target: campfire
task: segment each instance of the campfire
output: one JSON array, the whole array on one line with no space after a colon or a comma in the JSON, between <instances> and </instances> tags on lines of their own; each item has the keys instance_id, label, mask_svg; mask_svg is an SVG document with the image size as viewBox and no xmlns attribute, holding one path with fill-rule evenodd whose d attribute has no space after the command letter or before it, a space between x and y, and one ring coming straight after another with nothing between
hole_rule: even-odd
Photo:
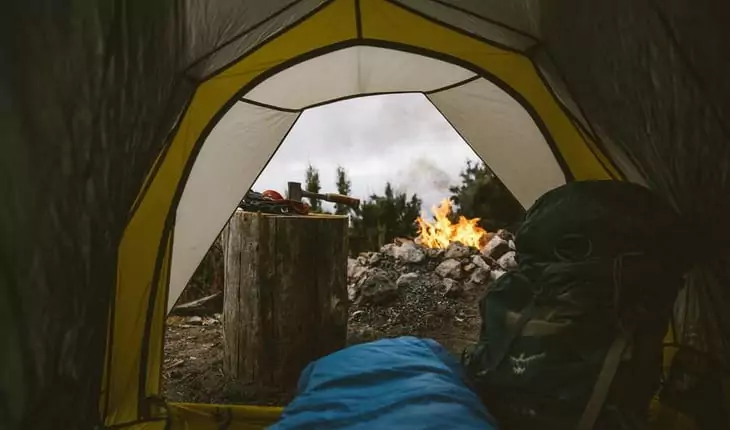
<instances>
[{"instance_id":1,"label":"campfire","mask_svg":"<svg viewBox=\"0 0 730 430\"><path fill-rule=\"evenodd\" d=\"M453 242L459 242L464 245L480 249L484 246L487 239L487 231L477 225L481 218L467 219L461 215L456 223L452 223L449 218L452 212L452 205L450 199L444 199L438 207L433 207L434 221L430 222L421 217L416 218L419 228L417 243L428 248L445 249Z\"/></svg>"},{"instance_id":2,"label":"campfire","mask_svg":"<svg viewBox=\"0 0 730 430\"><path fill-rule=\"evenodd\" d=\"M480 218L468 219L462 216L453 217L451 200L445 199L437 207L433 207L433 220L426 220L423 216L418 218L418 238L399 238L382 246L379 251L363 252L355 258L348 258L348 299L357 306L365 306L358 311L371 312L373 307L378 308L392 302L398 297L411 295L417 301L435 291L442 291L444 298L455 298L471 292L480 295L489 284L509 271L517 268L516 254L513 235L504 229L489 233L477 225ZM407 306L397 311L396 315L411 312ZM397 317L390 315L387 320Z\"/></svg>"},{"instance_id":3,"label":"campfire","mask_svg":"<svg viewBox=\"0 0 730 430\"><path fill-rule=\"evenodd\" d=\"M365 252L348 260L348 299L356 306L363 306L359 311L367 313L393 302L399 297L418 302L422 297L430 297L433 291L440 291L447 300L474 293L478 296L483 293L489 284L509 271L517 268L516 254L513 235L505 230L488 233L477 225L479 218L468 219L462 216L457 219L452 215L452 206L450 200L444 200L436 207L432 208L434 216L432 220L426 220L423 216L417 218L419 234L415 239L399 238L382 246L379 251ZM408 314L415 305L411 303L386 317L389 322L398 315ZM423 308L414 307L416 315Z\"/></svg>"}]
</instances>

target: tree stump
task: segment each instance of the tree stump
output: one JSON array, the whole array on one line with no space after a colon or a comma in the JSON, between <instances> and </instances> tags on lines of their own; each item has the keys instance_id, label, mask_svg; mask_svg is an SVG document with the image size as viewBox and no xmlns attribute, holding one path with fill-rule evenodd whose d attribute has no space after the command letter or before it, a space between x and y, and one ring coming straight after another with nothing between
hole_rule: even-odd
<instances>
[{"instance_id":1,"label":"tree stump","mask_svg":"<svg viewBox=\"0 0 730 430\"><path fill-rule=\"evenodd\" d=\"M225 277L223 322L224 334L224 371L230 376L247 385L287 393L294 393L300 373L311 361L345 347L347 331L347 217L326 215L284 216L237 211L224 231L225 257Z\"/></svg>"}]
</instances>

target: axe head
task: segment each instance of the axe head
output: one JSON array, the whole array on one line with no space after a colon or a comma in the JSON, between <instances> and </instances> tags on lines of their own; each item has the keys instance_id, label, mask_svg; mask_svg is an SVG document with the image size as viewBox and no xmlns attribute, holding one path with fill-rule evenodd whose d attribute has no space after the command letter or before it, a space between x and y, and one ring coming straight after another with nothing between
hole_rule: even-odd
<instances>
[{"instance_id":1,"label":"axe head","mask_svg":"<svg viewBox=\"0 0 730 430\"><path fill-rule=\"evenodd\" d=\"M288 199L293 201L300 202L302 201L303 194L302 192L301 183L295 182L288 182Z\"/></svg>"}]
</instances>

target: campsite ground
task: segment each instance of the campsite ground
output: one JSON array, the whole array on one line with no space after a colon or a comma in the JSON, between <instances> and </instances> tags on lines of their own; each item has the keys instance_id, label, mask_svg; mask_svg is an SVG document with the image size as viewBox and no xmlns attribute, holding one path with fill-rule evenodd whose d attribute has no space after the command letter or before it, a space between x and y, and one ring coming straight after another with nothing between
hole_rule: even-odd
<instances>
[{"instance_id":1,"label":"campsite ground","mask_svg":"<svg viewBox=\"0 0 730 430\"><path fill-rule=\"evenodd\" d=\"M167 327L163 373L164 393L167 400L179 402L279 405L287 404L292 393L266 392L242 385L227 378L223 371L223 349L222 326L218 319L202 317L169 317ZM458 356L465 346L477 339L479 327L478 302L480 291L469 291L456 298L446 298L438 288L428 288L422 284L407 291L387 306L351 306L348 343L352 344L387 337L410 335L435 339Z\"/></svg>"}]
</instances>

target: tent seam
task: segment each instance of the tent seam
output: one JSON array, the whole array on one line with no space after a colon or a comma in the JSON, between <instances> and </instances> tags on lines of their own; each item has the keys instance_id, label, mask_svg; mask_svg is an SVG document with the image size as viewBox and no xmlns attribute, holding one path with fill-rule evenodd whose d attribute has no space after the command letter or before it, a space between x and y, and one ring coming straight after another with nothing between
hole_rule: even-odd
<instances>
[{"instance_id":1,"label":"tent seam","mask_svg":"<svg viewBox=\"0 0 730 430\"><path fill-rule=\"evenodd\" d=\"M155 176L164 162L167 153L170 148L175 137L180 129L184 118L187 114L193 102L195 93L198 88L197 84L192 91L174 126L169 132L164 144L149 171L148 179L146 178L139 193L130 210L125 224L126 226L134 216L151 185Z\"/></svg>"},{"instance_id":2,"label":"tent seam","mask_svg":"<svg viewBox=\"0 0 730 430\"><path fill-rule=\"evenodd\" d=\"M361 98L385 95L414 94L433 94L459 87L479 79L484 79L484 77L473 71L469 70L474 76L461 81L430 90L388 91L365 92L338 97L310 104L300 108L295 109L291 108L285 108L259 102L255 102L249 99L243 98L240 101L258 105L276 110L287 112L299 112L339 102ZM438 59L436 60L455 65L439 59ZM399 52L404 51L393 49ZM290 67L297 67L295 65Z\"/></svg>"},{"instance_id":3,"label":"tent seam","mask_svg":"<svg viewBox=\"0 0 730 430\"><path fill-rule=\"evenodd\" d=\"M451 127L459 136L463 141L472 151L476 153L470 142L464 137L460 129L455 126L451 121L431 99L428 94L424 94L425 97L432 106ZM500 182L504 183L501 177L495 172L491 168L487 162L480 156L479 158L490 170L499 180ZM515 196L511 189L505 184L505 188L510 195L525 209L525 206ZM560 166L562 172L562 166L558 160L556 160Z\"/></svg>"},{"instance_id":4,"label":"tent seam","mask_svg":"<svg viewBox=\"0 0 730 430\"><path fill-rule=\"evenodd\" d=\"M536 43L539 43L539 38L536 36L524 31L511 26L492 18L487 17L477 13L449 3L446 3L442 0L429 0L433 3L439 4L447 8L461 12L471 17L479 19L515 33L522 36L530 39Z\"/></svg>"},{"instance_id":5,"label":"tent seam","mask_svg":"<svg viewBox=\"0 0 730 430\"><path fill-rule=\"evenodd\" d=\"M624 175L612 159L590 125L590 123L578 102L574 98L563 77L558 69L559 76L558 77L566 87L567 94L575 104L587 124L587 126L580 120L556 94L543 72L531 55L527 55L536 73L553 99L573 125L581 134L586 145L597 161L613 179L617 179L612 171L617 172L622 179ZM596 154L596 150L600 151L606 158L612 168L608 168L602 159ZM592 140L595 148L586 141L586 137ZM554 62L551 57L551 61L556 68Z\"/></svg>"},{"instance_id":6,"label":"tent seam","mask_svg":"<svg viewBox=\"0 0 730 430\"><path fill-rule=\"evenodd\" d=\"M196 59L187 66L184 70L185 74L203 61L208 59L226 47L230 45L269 22L269 21L306 0L295 0L260 21L249 28L235 35L212 50L204 54ZM322 6L320 4L315 10ZM332 2L329 0L324 3ZM263 44L267 44L266 40Z\"/></svg>"},{"instance_id":7,"label":"tent seam","mask_svg":"<svg viewBox=\"0 0 730 430\"><path fill-rule=\"evenodd\" d=\"M147 375L148 371L151 329L156 312L157 296L159 292L160 277L165 256L169 254L168 263L170 263L172 251L172 238L174 230L173 226L176 218L176 210L175 215L171 217L169 211L163 230L162 239L159 246L148 299L148 303L147 314L145 318L145 328L143 334L140 357L138 383L137 414L138 418L150 418L142 415L147 413L144 407L147 399L146 392ZM162 334L164 344L164 331ZM167 287L169 289L169 281Z\"/></svg>"},{"instance_id":8,"label":"tent seam","mask_svg":"<svg viewBox=\"0 0 730 430\"><path fill-rule=\"evenodd\" d=\"M550 149L564 176L566 182L572 182L575 178L569 166L563 157L549 129L532 105L526 100L521 100L521 94L509 86L509 85L498 80L492 80L485 76L483 78L492 83L504 91L518 103L519 103L528 114L539 129ZM427 96L429 100L448 122L451 123L431 99Z\"/></svg>"},{"instance_id":9,"label":"tent seam","mask_svg":"<svg viewBox=\"0 0 730 430\"><path fill-rule=\"evenodd\" d=\"M288 25L282 28L278 33L272 34L270 38L233 59L227 64L212 72L200 78L199 81L202 82L215 78L223 73L234 65L237 64L254 53L265 47L274 40L306 21L328 7L333 4L335 0L326 0L314 9Z\"/></svg>"},{"instance_id":10,"label":"tent seam","mask_svg":"<svg viewBox=\"0 0 730 430\"><path fill-rule=\"evenodd\" d=\"M441 87L436 89L422 92L425 95L436 94L441 92L450 90L465 85L482 78L479 74L474 74L476 75L458 82Z\"/></svg>"},{"instance_id":11,"label":"tent seam","mask_svg":"<svg viewBox=\"0 0 730 430\"><path fill-rule=\"evenodd\" d=\"M169 289L171 273L173 247L175 239L175 229L173 228L170 234L169 256L165 270L166 270L166 277L167 283L164 294L163 301L166 311L169 298L170 289ZM167 318L163 318L162 327L162 341L160 344L160 357L161 357L159 369L159 381L163 381L164 353L165 341L165 337L167 329ZM156 395L160 395L159 385L157 392L152 394ZM167 312L165 312L165 317L167 316ZM169 410L167 414L169 417Z\"/></svg>"},{"instance_id":12,"label":"tent seam","mask_svg":"<svg viewBox=\"0 0 730 430\"><path fill-rule=\"evenodd\" d=\"M241 102L260 107L287 113L300 113L303 109L286 108L265 103L246 98L245 99L245 95L237 101Z\"/></svg>"},{"instance_id":13,"label":"tent seam","mask_svg":"<svg viewBox=\"0 0 730 430\"><path fill-rule=\"evenodd\" d=\"M547 85L546 79L543 73L536 63L532 53L536 52L538 48L541 48L550 61L550 63L554 68L558 75L557 77L565 87L568 94L582 116L586 123L587 132L592 138L597 138L597 134L593 128L591 122L585 112L582 105L575 99L574 94L563 72L557 64L557 63L547 47L542 45L538 45L527 51L526 55L532 63L541 79L545 82L546 86L552 90L551 86ZM556 96L556 101L560 101L559 100ZM574 116L571 112L571 116Z\"/></svg>"},{"instance_id":14,"label":"tent seam","mask_svg":"<svg viewBox=\"0 0 730 430\"><path fill-rule=\"evenodd\" d=\"M393 0L385 0L385 2L403 10L420 18L431 22L459 34L506 51L517 54L524 55L525 51L520 50L470 32L432 17L410 7Z\"/></svg>"},{"instance_id":15,"label":"tent seam","mask_svg":"<svg viewBox=\"0 0 730 430\"><path fill-rule=\"evenodd\" d=\"M362 18L360 3L360 0L354 0L354 5L355 19L357 38L359 39L363 39Z\"/></svg>"},{"instance_id":16,"label":"tent seam","mask_svg":"<svg viewBox=\"0 0 730 430\"><path fill-rule=\"evenodd\" d=\"M582 105L575 99L574 94L564 74L547 47L543 46L544 52L548 57L552 65L558 73L558 77L562 82L572 100L585 120L588 131L583 127L580 128L591 137L598 148L609 160L616 170L625 181L627 174L619 168L610 151L608 151L603 141L598 135L593 126L592 122L587 115ZM633 155L620 146L614 145L616 149L622 152L630 161L635 169L639 171L642 177L646 178L646 173ZM543 74L537 66L532 56L528 53L528 57L533 64L540 78L544 79ZM556 101L563 109L563 103L555 96ZM545 86L552 92L552 88L545 82ZM530 51L534 51L540 46L536 46ZM574 115L568 115L570 119ZM578 124L583 125L579 120Z\"/></svg>"},{"instance_id":17,"label":"tent seam","mask_svg":"<svg viewBox=\"0 0 730 430\"><path fill-rule=\"evenodd\" d=\"M578 130L586 144L589 150L593 155L598 163L602 166L611 179L618 180L624 180L624 176L620 169L615 164L608 153L602 150L597 141L586 134L584 128L579 125L573 117L567 116ZM606 159L606 163L599 155L597 151L602 153Z\"/></svg>"}]
</instances>

